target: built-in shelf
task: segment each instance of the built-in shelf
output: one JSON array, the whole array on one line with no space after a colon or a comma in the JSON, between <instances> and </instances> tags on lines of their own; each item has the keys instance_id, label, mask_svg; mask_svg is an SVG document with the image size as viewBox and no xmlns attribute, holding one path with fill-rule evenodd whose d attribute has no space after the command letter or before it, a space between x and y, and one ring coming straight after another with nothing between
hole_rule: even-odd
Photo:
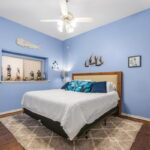
<instances>
[{"instance_id":1,"label":"built-in shelf","mask_svg":"<svg viewBox=\"0 0 150 150\"><path fill-rule=\"evenodd\" d=\"M11 52L6 50L2 50L2 71L0 71L1 80L0 83L19 83L32 82L30 83L48 82L48 59L47 57L43 57L28 55L15 52ZM6 81L10 76L11 81ZM28 81L22 81L25 79L30 80ZM39 80L38 82L36 79L39 79ZM40 79L44 79L46 80L41 80ZM40 74L42 75L39 75Z\"/></svg>"},{"instance_id":2,"label":"built-in shelf","mask_svg":"<svg viewBox=\"0 0 150 150\"><path fill-rule=\"evenodd\" d=\"M41 83L50 82L50 80L43 80L39 81L0 81L0 83Z\"/></svg>"}]
</instances>

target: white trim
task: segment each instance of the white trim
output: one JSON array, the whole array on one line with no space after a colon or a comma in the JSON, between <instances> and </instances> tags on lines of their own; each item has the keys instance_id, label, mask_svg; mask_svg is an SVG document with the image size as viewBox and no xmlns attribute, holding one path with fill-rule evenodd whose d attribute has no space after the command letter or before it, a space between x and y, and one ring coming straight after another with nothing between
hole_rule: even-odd
<instances>
[{"instance_id":1,"label":"white trim","mask_svg":"<svg viewBox=\"0 0 150 150\"><path fill-rule=\"evenodd\" d=\"M150 121L150 118L141 117L136 115L132 115L124 113L121 113L121 115L130 117L143 120L148 121Z\"/></svg>"},{"instance_id":2,"label":"white trim","mask_svg":"<svg viewBox=\"0 0 150 150\"><path fill-rule=\"evenodd\" d=\"M0 115L4 115L10 113L14 113L20 111L22 111L22 108L18 109L13 110L0 113Z\"/></svg>"}]
</instances>

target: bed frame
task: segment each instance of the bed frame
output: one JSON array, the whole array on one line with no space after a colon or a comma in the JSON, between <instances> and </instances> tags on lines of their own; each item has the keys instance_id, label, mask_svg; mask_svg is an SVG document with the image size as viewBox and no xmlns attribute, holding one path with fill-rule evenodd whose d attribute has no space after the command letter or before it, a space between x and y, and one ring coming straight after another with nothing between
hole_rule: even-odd
<instances>
[{"instance_id":1,"label":"bed frame","mask_svg":"<svg viewBox=\"0 0 150 150\"><path fill-rule=\"evenodd\" d=\"M103 115L95 121L93 123L85 125L80 131L77 136L83 135L82 134L87 132L96 122L100 120L104 120L107 117L115 114L119 115L121 114L121 110L122 100L121 101L122 95L122 72L98 72L96 73L78 73L72 74L72 79L75 80L84 80L101 81L109 81L114 83L118 86L117 87L116 91L118 92L120 99L118 102L118 106L110 110ZM41 120L39 121L48 128L60 135L67 138L69 137L67 135L61 126L59 122L51 120L51 119L45 117L32 112L27 109L24 108L24 113L28 114L29 115L33 118L37 120Z\"/></svg>"}]
</instances>

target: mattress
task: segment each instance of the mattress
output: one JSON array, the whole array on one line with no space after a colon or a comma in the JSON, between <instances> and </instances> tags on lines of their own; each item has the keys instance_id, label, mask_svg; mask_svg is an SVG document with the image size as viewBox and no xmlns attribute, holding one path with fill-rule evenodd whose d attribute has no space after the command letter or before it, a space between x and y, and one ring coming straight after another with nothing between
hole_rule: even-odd
<instances>
[{"instance_id":1,"label":"mattress","mask_svg":"<svg viewBox=\"0 0 150 150\"><path fill-rule=\"evenodd\" d=\"M22 107L27 109L33 112L48 118L54 121L58 121L68 136L70 140L73 140L83 126L91 123L108 111L117 106L119 98L118 93L115 91L107 93L84 93L80 92L68 91L61 89L52 89L54 90L33 91L25 93L22 99Z\"/></svg>"}]
</instances>

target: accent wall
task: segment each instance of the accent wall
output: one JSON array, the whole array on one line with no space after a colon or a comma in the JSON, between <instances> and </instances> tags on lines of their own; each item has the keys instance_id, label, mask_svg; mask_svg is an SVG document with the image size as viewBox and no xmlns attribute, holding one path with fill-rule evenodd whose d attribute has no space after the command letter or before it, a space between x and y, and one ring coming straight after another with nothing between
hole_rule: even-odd
<instances>
[{"instance_id":1,"label":"accent wall","mask_svg":"<svg viewBox=\"0 0 150 150\"><path fill-rule=\"evenodd\" d=\"M65 53L64 57L66 68L72 72L69 73L92 72L104 72L123 71L123 103L122 107L124 113L150 118L150 9L144 11L104 26L95 29L80 35L64 41L63 49ZM102 56L104 61L103 65L99 67L94 66L92 67L84 67L85 60L89 58L92 54L98 56ZM128 68L128 56L141 55L142 57L142 67L132 68Z\"/></svg>"}]
</instances>

